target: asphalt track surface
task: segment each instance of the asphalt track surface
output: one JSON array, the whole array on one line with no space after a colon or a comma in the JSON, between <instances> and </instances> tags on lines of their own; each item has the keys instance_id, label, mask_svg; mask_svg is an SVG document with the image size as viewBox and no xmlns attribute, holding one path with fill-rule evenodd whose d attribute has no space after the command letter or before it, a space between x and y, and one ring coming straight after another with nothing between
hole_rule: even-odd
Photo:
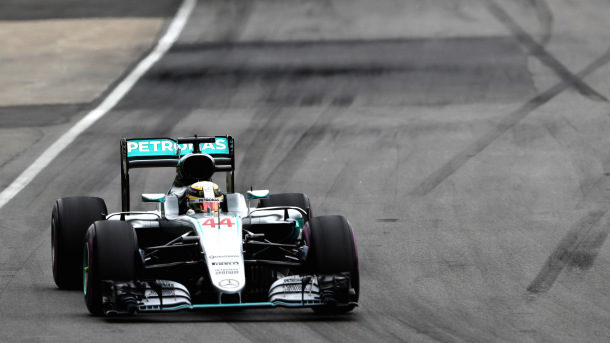
<instances>
[{"instance_id":1,"label":"asphalt track surface","mask_svg":"<svg viewBox=\"0 0 610 343\"><path fill-rule=\"evenodd\" d=\"M238 342L294 341L523 342L610 342L610 249L608 244L610 175L610 77L610 4L606 1L531 0L513 1L200 1L176 45L140 81L120 104L86 131L0 212L0 342L144 342L163 341ZM361 267L361 304L350 316L320 317L307 310L268 310L204 312L103 319L89 316L80 293L57 290L52 280L50 256L50 213L55 198L71 195L103 196L111 210L120 209L118 141L120 137L164 136L175 137L194 134L229 134L235 137L237 156L237 190L268 188L275 192L308 192L316 214L344 214L355 228ZM48 145L103 98L103 92L93 102L0 107L2 158L0 182L4 187ZM4 1L0 7L0 21L118 17L172 18L179 1L96 1L104 6L77 6L69 0L43 1ZM133 204L139 192L162 192L168 188L172 171L137 171L132 175ZM12 141L12 132L36 136L22 141Z\"/></svg>"}]
</instances>

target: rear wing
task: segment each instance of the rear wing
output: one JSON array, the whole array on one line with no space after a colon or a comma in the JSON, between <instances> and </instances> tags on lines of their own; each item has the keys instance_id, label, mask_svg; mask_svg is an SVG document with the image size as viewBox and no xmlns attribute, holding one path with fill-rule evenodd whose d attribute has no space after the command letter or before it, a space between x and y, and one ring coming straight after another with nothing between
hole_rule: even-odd
<instances>
[{"instance_id":1,"label":"rear wing","mask_svg":"<svg viewBox=\"0 0 610 343\"><path fill-rule=\"evenodd\" d=\"M214 159L215 167L215 172L226 172L226 186L229 193L234 193L234 172L235 168L234 143L232 136L196 136L175 139L169 138L122 138L120 142L121 166L121 185L122 211L129 211L130 206L129 189L129 170L135 168L170 167L176 167L180 158L192 153L204 153L209 155Z\"/></svg>"}]
</instances>

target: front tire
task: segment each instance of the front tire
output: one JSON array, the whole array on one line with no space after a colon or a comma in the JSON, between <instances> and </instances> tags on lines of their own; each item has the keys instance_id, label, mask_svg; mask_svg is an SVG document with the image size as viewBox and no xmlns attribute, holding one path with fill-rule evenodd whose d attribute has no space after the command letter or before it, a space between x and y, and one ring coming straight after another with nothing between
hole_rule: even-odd
<instances>
[{"instance_id":1,"label":"front tire","mask_svg":"<svg viewBox=\"0 0 610 343\"><path fill-rule=\"evenodd\" d=\"M334 281L346 278L350 283L345 289L341 287L327 289L331 293L341 293L336 295L338 299L343 299L346 304L327 304L327 306L314 308L314 312L333 314L350 312L356 306L347 304L351 302L357 302L359 298L359 268L356 243L351 226L345 217L337 215L333 216L322 216L312 218L306 228L305 236L309 247L307 262L312 273L318 275L319 280L330 280Z\"/></svg>"},{"instance_id":2,"label":"front tire","mask_svg":"<svg viewBox=\"0 0 610 343\"><path fill-rule=\"evenodd\" d=\"M104 314L103 298L104 286L104 280L121 281L131 281L137 279L138 261L138 246L136 234L130 224L123 221L97 221L89 227L85 239L82 272L84 283L83 287L85 302L90 313L98 316Z\"/></svg>"},{"instance_id":3,"label":"front tire","mask_svg":"<svg viewBox=\"0 0 610 343\"><path fill-rule=\"evenodd\" d=\"M59 289L79 289L82 285L82 279L80 273L83 257L82 242L88 227L95 221L104 219L107 212L106 204L103 199L95 197L67 197L56 200L52 212L51 234L52 252L52 264L54 280Z\"/></svg>"}]
</instances>

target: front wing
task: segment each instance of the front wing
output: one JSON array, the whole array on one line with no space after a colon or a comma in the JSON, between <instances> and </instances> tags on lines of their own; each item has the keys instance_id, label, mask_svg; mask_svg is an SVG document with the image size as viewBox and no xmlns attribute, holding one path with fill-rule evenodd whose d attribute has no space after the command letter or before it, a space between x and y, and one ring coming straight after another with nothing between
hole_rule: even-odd
<instances>
[{"instance_id":1,"label":"front wing","mask_svg":"<svg viewBox=\"0 0 610 343\"><path fill-rule=\"evenodd\" d=\"M208 304L192 304L188 289L178 282L163 280L157 280L153 283L140 283L126 282L113 284L114 294L104 298L105 315L111 315L132 314L137 312L144 313L173 312L187 310L199 310L223 308L273 308L277 307L294 308L310 308L326 306L320 296L320 290L315 276L300 276L296 275L279 279L272 284L269 291L269 301L263 302L237 303L220 303ZM336 304L337 307L358 306L354 301L346 304Z\"/></svg>"}]
</instances>

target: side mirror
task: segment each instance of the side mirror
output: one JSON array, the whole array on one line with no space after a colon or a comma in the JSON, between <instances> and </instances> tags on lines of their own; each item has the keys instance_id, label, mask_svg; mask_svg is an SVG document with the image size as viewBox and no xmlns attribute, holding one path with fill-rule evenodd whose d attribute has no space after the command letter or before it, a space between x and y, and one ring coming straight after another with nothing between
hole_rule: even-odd
<instances>
[{"instance_id":1,"label":"side mirror","mask_svg":"<svg viewBox=\"0 0 610 343\"><path fill-rule=\"evenodd\" d=\"M161 203L165 201L165 194L161 193L143 193L141 196L142 201L145 202L154 202Z\"/></svg>"},{"instance_id":2,"label":"side mirror","mask_svg":"<svg viewBox=\"0 0 610 343\"><path fill-rule=\"evenodd\" d=\"M162 208L162 214L164 214L167 219L174 219L178 217L179 215L179 206L178 199L176 195L170 194L165 197L164 205Z\"/></svg>"},{"instance_id":3,"label":"side mirror","mask_svg":"<svg viewBox=\"0 0 610 343\"><path fill-rule=\"evenodd\" d=\"M270 197L269 196L269 190L249 190L251 191L247 191L247 199L250 200L261 199Z\"/></svg>"}]
</instances>

